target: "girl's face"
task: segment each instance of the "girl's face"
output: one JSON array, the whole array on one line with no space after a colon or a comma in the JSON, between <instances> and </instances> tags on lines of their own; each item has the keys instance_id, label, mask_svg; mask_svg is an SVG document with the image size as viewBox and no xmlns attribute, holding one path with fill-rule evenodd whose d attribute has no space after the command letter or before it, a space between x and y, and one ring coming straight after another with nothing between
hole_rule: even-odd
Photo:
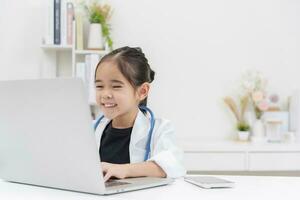
<instances>
[{"instance_id":1,"label":"girl's face","mask_svg":"<svg viewBox=\"0 0 300 200\"><path fill-rule=\"evenodd\" d=\"M119 70L116 64L112 61L106 61L101 63L97 70L95 83L96 89L96 99L97 103L100 107L101 110L106 117L110 119L123 118L127 118L134 113L136 114L140 100L144 99L147 96L140 93L141 89L135 90L129 82L123 75Z\"/></svg>"}]
</instances>

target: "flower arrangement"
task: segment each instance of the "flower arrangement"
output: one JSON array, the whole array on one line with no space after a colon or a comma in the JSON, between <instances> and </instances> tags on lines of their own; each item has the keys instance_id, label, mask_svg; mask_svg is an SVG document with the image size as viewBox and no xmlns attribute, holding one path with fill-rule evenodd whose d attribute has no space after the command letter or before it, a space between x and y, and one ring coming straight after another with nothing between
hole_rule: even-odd
<instances>
[{"instance_id":1,"label":"flower arrangement","mask_svg":"<svg viewBox=\"0 0 300 200\"><path fill-rule=\"evenodd\" d=\"M113 47L113 43L112 39L110 35L110 24L109 26L108 21L110 18L112 13L111 8L108 4L100 4L99 2L95 1L93 3L84 6L88 14L90 23L100 23L102 27L102 33L110 49L114 48Z\"/></svg>"},{"instance_id":2,"label":"flower arrangement","mask_svg":"<svg viewBox=\"0 0 300 200\"><path fill-rule=\"evenodd\" d=\"M255 115L257 119L261 119L261 117L263 114L263 112L267 111L269 108L270 102L268 98L267 99L266 87L267 83L266 79L262 76L262 74L256 71L248 71L243 75L242 80L242 88L245 93L244 95L249 96L250 100L252 103L254 109Z\"/></svg>"},{"instance_id":3,"label":"flower arrangement","mask_svg":"<svg viewBox=\"0 0 300 200\"><path fill-rule=\"evenodd\" d=\"M263 112L267 111L269 107L269 103L266 97L266 95L263 91L257 90L258 91L254 91L251 95L251 99L253 103L255 114L255 115L257 119L261 119Z\"/></svg>"},{"instance_id":4,"label":"flower arrangement","mask_svg":"<svg viewBox=\"0 0 300 200\"><path fill-rule=\"evenodd\" d=\"M236 128L240 131L249 131L250 129L250 128L249 124L245 121L244 116L244 114L246 110L248 103L249 100L248 96L245 96L240 99L240 109L233 99L234 98L229 97L225 97L224 100L225 104L227 105L234 115L237 122Z\"/></svg>"}]
</instances>

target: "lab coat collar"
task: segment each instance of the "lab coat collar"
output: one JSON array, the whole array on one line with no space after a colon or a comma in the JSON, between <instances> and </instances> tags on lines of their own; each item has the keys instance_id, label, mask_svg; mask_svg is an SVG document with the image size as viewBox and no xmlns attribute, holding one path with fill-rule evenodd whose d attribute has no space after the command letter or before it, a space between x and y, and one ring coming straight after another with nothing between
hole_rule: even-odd
<instances>
[{"instance_id":1,"label":"lab coat collar","mask_svg":"<svg viewBox=\"0 0 300 200\"><path fill-rule=\"evenodd\" d=\"M150 126L150 122L147 116L145 115L139 110L133 126L130 142L129 148L130 158L131 162L140 162L141 160L141 156L136 153L137 152L145 151L145 147L148 134ZM111 120L106 118L103 118L99 124L96 130L96 138L98 150L100 147L100 143L101 137L105 128L107 125Z\"/></svg>"}]
</instances>

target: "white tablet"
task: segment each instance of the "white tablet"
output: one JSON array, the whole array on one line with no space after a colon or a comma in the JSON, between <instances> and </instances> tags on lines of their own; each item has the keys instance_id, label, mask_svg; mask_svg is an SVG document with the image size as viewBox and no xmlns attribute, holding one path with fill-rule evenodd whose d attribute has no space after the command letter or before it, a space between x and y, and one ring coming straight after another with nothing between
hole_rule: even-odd
<instances>
[{"instance_id":1,"label":"white tablet","mask_svg":"<svg viewBox=\"0 0 300 200\"><path fill-rule=\"evenodd\" d=\"M208 188L206 189L213 188L230 188L234 187L234 182L233 182L223 179L210 176L187 176L183 178L185 179L184 180L190 183L194 184L203 188Z\"/></svg>"}]
</instances>

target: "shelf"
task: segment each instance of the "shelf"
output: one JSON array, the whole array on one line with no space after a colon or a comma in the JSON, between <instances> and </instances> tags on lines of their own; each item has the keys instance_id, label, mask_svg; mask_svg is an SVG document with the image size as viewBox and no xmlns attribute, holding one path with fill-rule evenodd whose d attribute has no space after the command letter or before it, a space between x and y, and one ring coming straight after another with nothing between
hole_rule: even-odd
<instances>
[{"instance_id":1,"label":"shelf","mask_svg":"<svg viewBox=\"0 0 300 200\"><path fill-rule=\"evenodd\" d=\"M103 50L75 50L75 54L81 55L92 54L97 54L104 55L108 53L107 51Z\"/></svg>"},{"instance_id":2,"label":"shelf","mask_svg":"<svg viewBox=\"0 0 300 200\"><path fill-rule=\"evenodd\" d=\"M72 45L63 45L65 46L61 45L41 45L41 48L45 50L59 50L63 51L72 50Z\"/></svg>"},{"instance_id":3,"label":"shelf","mask_svg":"<svg viewBox=\"0 0 300 200\"><path fill-rule=\"evenodd\" d=\"M210 140L202 138L197 138L199 139L192 138L194 139L186 139L181 141L180 143L185 152L254 152L261 151L265 152L272 151L280 152L295 151L299 152L300 150L300 144L297 140L293 143L284 142L280 143L269 143L265 142L259 143L247 142L243 142L227 140Z\"/></svg>"}]
</instances>

